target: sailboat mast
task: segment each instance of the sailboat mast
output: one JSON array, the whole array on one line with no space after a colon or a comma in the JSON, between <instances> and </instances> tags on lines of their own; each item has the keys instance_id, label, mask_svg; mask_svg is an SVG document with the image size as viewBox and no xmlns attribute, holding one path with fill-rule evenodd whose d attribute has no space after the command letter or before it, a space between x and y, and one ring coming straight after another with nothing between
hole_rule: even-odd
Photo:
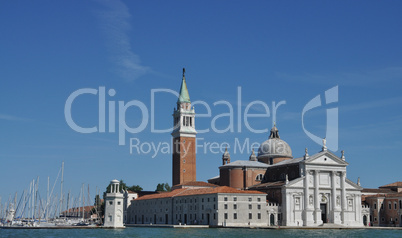
<instances>
[{"instance_id":1,"label":"sailboat mast","mask_svg":"<svg viewBox=\"0 0 402 238\"><path fill-rule=\"evenodd\" d=\"M32 181L32 186L31 201L31 215L33 220L34 218L34 208L35 200L34 202L35 194L35 183L33 179Z\"/></svg>"},{"instance_id":2,"label":"sailboat mast","mask_svg":"<svg viewBox=\"0 0 402 238\"><path fill-rule=\"evenodd\" d=\"M45 211L46 211L45 215L45 219L48 220L49 206L50 201L49 200L50 181L50 177L48 176L47 192L46 206Z\"/></svg>"},{"instance_id":3,"label":"sailboat mast","mask_svg":"<svg viewBox=\"0 0 402 238\"><path fill-rule=\"evenodd\" d=\"M38 217L40 219L36 213L37 211L39 214L39 210L36 208L38 208L37 203L38 205L38 191L39 181L39 177L38 175L37 179L35 187L36 187L35 192L35 213L36 217Z\"/></svg>"},{"instance_id":4,"label":"sailboat mast","mask_svg":"<svg viewBox=\"0 0 402 238\"><path fill-rule=\"evenodd\" d=\"M61 181L61 185L60 196L60 208L59 208L60 210L59 217L62 211L63 194L63 190L64 174L64 160L62 163Z\"/></svg>"},{"instance_id":5,"label":"sailboat mast","mask_svg":"<svg viewBox=\"0 0 402 238\"><path fill-rule=\"evenodd\" d=\"M84 188L84 184L82 184L82 212L83 210L82 215L83 220L84 222L85 207L84 205L85 203Z\"/></svg>"},{"instance_id":6,"label":"sailboat mast","mask_svg":"<svg viewBox=\"0 0 402 238\"><path fill-rule=\"evenodd\" d=\"M67 212L69 212L69 203L70 195L70 191L68 192L67 201L67 208L65 214L65 219L66 221Z\"/></svg>"}]
</instances>

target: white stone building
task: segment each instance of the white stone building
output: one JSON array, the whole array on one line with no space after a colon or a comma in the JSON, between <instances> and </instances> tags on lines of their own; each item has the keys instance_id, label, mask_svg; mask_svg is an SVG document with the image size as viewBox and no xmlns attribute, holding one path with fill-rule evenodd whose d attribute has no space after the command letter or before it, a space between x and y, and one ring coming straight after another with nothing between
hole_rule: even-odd
<instances>
[{"instance_id":1,"label":"white stone building","mask_svg":"<svg viewBox=\"0 0 402 238\"><path fill-rule=\"evenodd\" d=\"M104 226L107 227L120 228L124 227L123 220L124 210L123 203L124 193L119 190L119 186L120 182L117 180L112 180L110 184L110 193L106 193L105 198L105 205L104 222Z\"/></svg>"},{"instance_id":2,"label":"white stone building","mask_svg":"<svg viewBox=\"0 0 402 238\"><path fill-rule=\"evenodd\" d=\"M194 186L184 186L169 192L162 193L143 196L131 201L131 205L128 211L128 224L174 224L222 226L268 226L266 194L256 191L244 191L224 186L216 186L201 182L193 182L199 184ZM199 185L202 183L204 186Z\"/></svg>"},{"instance_id":3,"label":"white stone building","mask_svg":"<svg viewBox=\"0 0 402 238\"><path fill-rule=\"evenodd\" d=\"M263 180L261 184L253 186L249 189L266 192L268 200L280 203L280 212L278 212L278 224L284 226L318 226L328 223L344 226L351 226L358 227L363 226L361 199L361 191L363 188L359 185L352 182L346 178L346 168L348 164L345 160L344 152L340 158L326 149L324 138L322 151L309 157L306 149L304 157L292 159L290 147L281 145L276 126L272 129L278 135L274 144L268 140L262 144L258 155L263 154L263 158L270 158L272 153L276 157L274 160L280 158L280 162L269 164ZM270 150L265 152L261 152L261 147L270 145ZM278 148L285 148L282 155ZM273 161L272 158L266 161Z\"/></svg>"}]
</instances>

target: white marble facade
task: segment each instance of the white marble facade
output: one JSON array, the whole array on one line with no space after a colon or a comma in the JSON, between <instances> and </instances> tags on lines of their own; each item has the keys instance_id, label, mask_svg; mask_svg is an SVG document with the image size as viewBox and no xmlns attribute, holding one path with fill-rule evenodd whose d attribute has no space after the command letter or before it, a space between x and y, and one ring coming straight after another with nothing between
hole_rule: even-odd
<instances>
[{"instance_id":1,"label":"white marble facade","mask_svg":"<svg viewBox=\"0 0 402 238\"><path fill-rule=\"evenodd\" d=\"M344 155L340 158L328 151L325 150L310 157L308 155L303 158L294 160L299 164L302 176L287 183L282 188L282 202L281 206L282 214L282 226L319 226L325 223L330 223L345 226L353 226L358 227L363 226L361 206L361 187L346 178L346 167L348 164L344 159Z\"/></svg>"}]
</instances>

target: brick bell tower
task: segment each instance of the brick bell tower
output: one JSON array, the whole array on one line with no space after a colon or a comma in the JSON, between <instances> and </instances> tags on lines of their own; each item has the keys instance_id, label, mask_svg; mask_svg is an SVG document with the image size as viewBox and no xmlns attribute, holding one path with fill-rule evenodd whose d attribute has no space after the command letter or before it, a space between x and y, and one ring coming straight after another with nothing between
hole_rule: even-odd
<instances>
[{"instance_id":1,"label":"brick bell tower","mask_svg":"<svg viewBox=\"0 0 402 238\"><path fill-rule=\"evenodd\" d=\"M196 181L196 135L197 133L195 129L195 113L194 108L191 108L191 103L186 83L185 74L185 70L183 67L183 74L179 97L177 103L177 108L175 109L173 114L174 124L173 132L171 134L173 138L173 151L172 158L173 156L172 167L172 186L192 181Z\"/></svg>"}]
</instances>

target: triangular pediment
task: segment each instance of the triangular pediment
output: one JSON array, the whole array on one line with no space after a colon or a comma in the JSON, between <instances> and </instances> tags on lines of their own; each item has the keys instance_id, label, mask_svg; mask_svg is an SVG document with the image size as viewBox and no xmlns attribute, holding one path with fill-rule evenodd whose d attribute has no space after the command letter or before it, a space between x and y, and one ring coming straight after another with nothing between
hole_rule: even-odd
<instances>
[{"instance_id":1,"label":"triangular pediment","mask_svg":"<svg viewBox=\"0 0 402 238\"><path fill-rule=\"evenodd\" d=\"M311 156L311 157L305 161L306 164L310 164L329 165L338 165L345 166L349 164L331 152L329 151L323 151L321 152L320 152Z\"/></svg>"},{"instance_id":2,"label":"triangular pediment","mask_svg":"<svg viewBox=\"0 0 402 238\"><path fill-rule=\"evenodd\" d=\"M346 189L353 189L362 190L363 188L350 180L346 178Z\"/></svg>"},{"instance_id":3,"label":"triangular pediment","mask_svg":"<svg viewBox=\"0 0 402 238\"><path fill-rule=\"evenodd\" d=\"M291 181L288 181L290 182L286 185L284 185L288 188L297 188L302 187L304 186L303 177L300 177L295 179Z\"/></svg>"}]
</instances>

